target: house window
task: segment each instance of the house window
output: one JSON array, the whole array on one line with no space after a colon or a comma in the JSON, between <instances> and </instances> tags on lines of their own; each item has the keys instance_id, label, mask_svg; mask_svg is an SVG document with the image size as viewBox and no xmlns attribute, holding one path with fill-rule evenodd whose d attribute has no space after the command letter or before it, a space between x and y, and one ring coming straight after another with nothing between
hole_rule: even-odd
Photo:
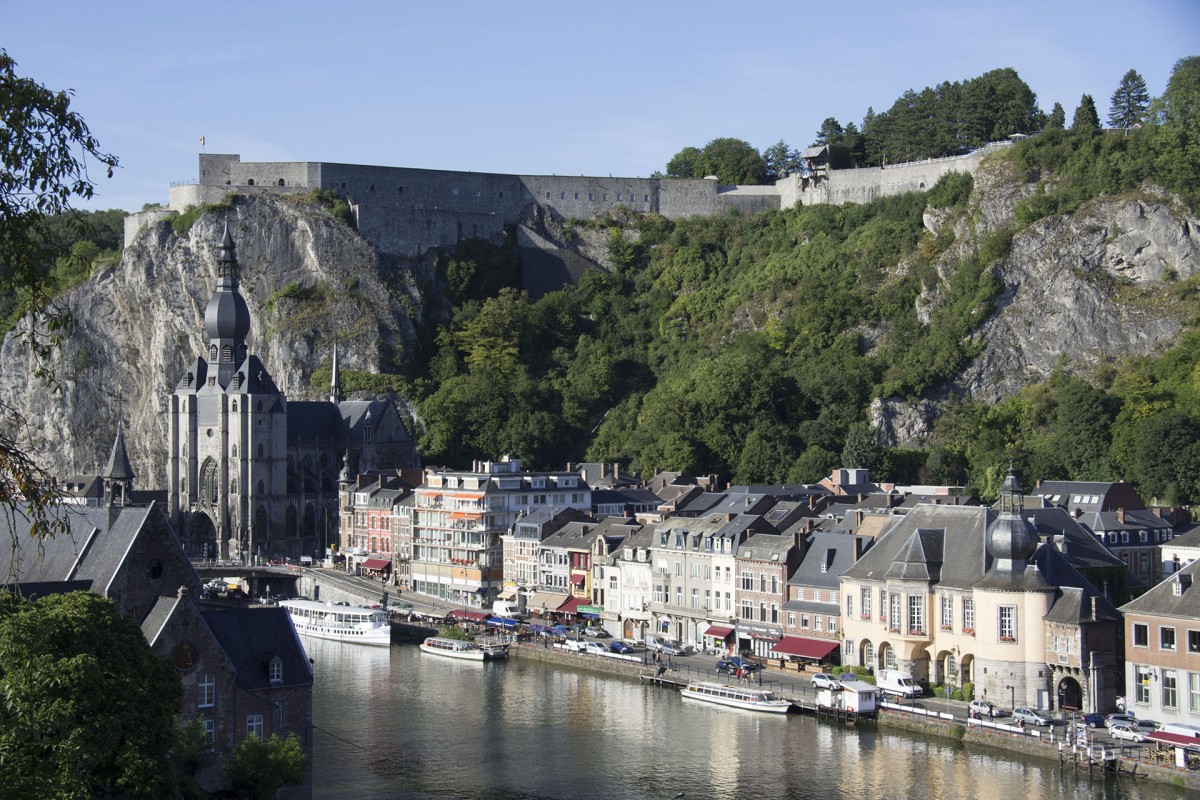
<instances>
[{"instance_id":1,"label":"house window","mask_svg":"<svg viewBox=\"0 0 1200 800\"><path fill-rule=\"evenodd\" d=\"M770 622L774 624L778 624L779 620L779 612L778 605L772 602L770 609Z\"/></svg>"},{"instance_id":2,"label":"house window","mask_svg":"<svg viewBox=\"0 0 1200 800\"><path fill-rule=\"evenodd\" d=\"M204 736L207 749L214 750L216 742L216 722L214 718L204 716L203 721Z\"/></svg>"},{"instance_id":3,"label":"house window","mask_svg":"<svg viewBox=\"0 0 1200 800\"><path fill-rule=\"evenodd\" d=\"M1148 648L1148 625L1143 623L1133 623L1132 627L1133 639L1133 647Z\"/></svg>"},{"instance_id":4,"label":"house window","mask_svg":"<svg viewBox=\"0 0 1200 800\"><path fill-rule=\"evenodd\" d=\"M247 715L246 722L246 733L247 737L254 736L261 740L265 738L264 733L264 716L260 714Z\"/></svg>"},{"instance_id":5,"label":"house window","mask_svg":"<svg viewBox=\"0 0 1200 800\"><path fill-rule=\"evenodd\" d=\"M280 683L283 679L283 668L282 659L278 656L274 656L269 663L269 681L272 683Z\"/></svg>"},{"instance_id":6,"label":"house window","mask_svg":"<svg viewBox=\"0 0 1200 800\"><path fill-rule=\"evenodd\" d=\"M940 627L944 630L952 630L953 622L953 597L946 595L940 596Z\"/></svg>"},{"instance_id":7,"label":"house window","mask_svg":"<svg viewBox=\"0 0 1200 800\"><path fill-rule=\"evenodd\" d=\"M794 629L796 624L796 617L795 612L788 612L787 619L787 627Z\"/></svg>"},{"instance_id":8,"label":"house window","mask_svg":"<svg viewBox=\"0 0 1200 800\"><path fill-rule=\"evenodd\" d=\"M887 621L888 604L887 603L888 594L886 589L879 589L879 604L880 612L879 610L880 621Z\"/></svg>"},{"instance_id":9,"label":"house window","mask_svg":"<svg viewBox=\"0 0 1200 800\"><path fill-rule=\"evenodd\" d=\"M201 677L198 683L198 697L197 706L200 708L209 708L215 706L216 696L216 678L214 673L205 673Z\"/></svg>"},{"instance_id":10,"label":"house window","mask_svg":"<svg viewBox=\"0 0 1200 800\"><path fill-rule=\"evenodd\" d=\"M847 638L844 642L843 653L843 662L847 664L851 664L856 653L855 648L855 641Z\"/></svg>"},{"instance_id":11,"label":"house window","mask_svg":"<svg viewBox=\"0 0 1200 800\"><path fill-rule=\"evenodd\" d=\"M807 630L810 626L810 621L808 613L802 613L800 618L801 622L800 626L802 630Z\"/></svg>"},{"instance_id":12,"label":"house window","mask_svg":"<svg viewBox=\"0 0 1200 800\"><path fill-rule=\"evenodd\" d=\"M683 606L683 586L677 586L675 593L675 606L682 608Z\"/></svg>"},{"instance_id":13,"label":"house window","mask_svg":"<svg viewBox=\"0 0 1200 800\"><path fill-rule=\"evenodd\" d=\"M899 592L890 594L889 625L889 629L898 631L901 624L901 596Z\"/></svg>"},{"instance_id":14,"label":"house window","mask_svg":"<svg viewBox=\"0 0 1200 800\"><path fill-rule=\"evenodd\" d=\"M1163 708L1176 708L1178 704L1177 693L1177 674L1175 670L1170 670L1164 669L1162 672L1162 700L1161 704Z\"/></svg>"},{"instance_id":15,"label":"house window","mask_svg":"<svg viewBox=\"0 0 1200 800\"><path fill-rule=\"evenodd\" d=\"M898 666L894 648L888 646L885 656L885 668L895 670Z\"/></svg>"},{"instance_id":16,"label":"house window","mask_svg":"<svg viewBox=\"0 0 1200 800\"><path fill-rule=\"evenodd\" d=\"M999 637L1001 642L1016 642L1016 606L999 606Z\"/></svg>"},{"instance_id":17,"label":"house window","mask_svg":"<svg viewBox=\"0 0 1200 800\"><path fill-rule=\"evenodd\" d=\"M1200 653L1200 630L1188 630L1187 634L1188 648L1188 652L1191 654L1196 654Z\"/></svg>"},{"instance_id":18,"label":"house window","mask_svg":"<svg viewBox=\"0 0 1200 800\"><path fill-rule=\"evenodd\" d=\"M870 588L861 588L861 614L863 619L870 619L872 612L871 604L872 598L872 594Z\"/></svg>"},{"instance_id":19,"label":"house window","mask_svg":"<svg viewBox=\"0 0 1200 800\"><path fill-rule=\"evenodd\" d=\"M924 609L925 601L925 597L920 595L910 595L908 598L908 631L910 635L924 635L925 631Z\"/></svg>"},{"instance_id":20,"label":"house window","mask_svg":"<svg viewBox=\"0 0 1200 800\"><path fill-rule=\"evenodd\" d=\"M1200 712L1200 673L1191 672L1187 673L1188 685L1189 711L1194 714Z\"/></svg>"},{"instance_id":21,"label":"house window","mask_svg":"<svg viewBox=\"0 0 1200 800\"><path fill-rule=\"evenodd\" d=\"M853 595L846 595L846 615L848 618L853 616L854 610Z\"/></svg>"},{"instance_id":22,"label":"house window","mask_svg":"<svg viewBox=\"0 0 1200 800\"><path fill-rule=\"evenodd\" d=\"M837 617L828 617L828 626L827 626L829 634L833 634L837 632Z\"/></svg>"},{"instance_id":23,"label":"house window","mask_svg":"<svg viewBox=\"0 0 1200 800\"><path fill-rule=\"evenodd\" d=\"M753 591L753 574L748 570L743 570L741 578L741 588L745 591Z\"/></svg>"},{"instance_id":24,"label":"house window","mask_svg":"<svg viewBox=\"0 0 1200 800\"><path fill-rule=\"evenodd\" d=\"M814 625L814 631L820 632L823 631L823 625L824 617L820 615L814 615L813 621Z\"/></svg>"},{"instance_id":25,"label":"house window","mask_svg":"<svg viewBox=\"0 0 1200 800\"><path fill-rule=\"evenodd\" d=\"M699 609L699 589L694 586L691 590L691 609Z\"/></svg>"},{"instance_id":26,"label":"house window","mask_svg":"<svg viewBox=\"0 0 1200 800\"><path fill-rule=\"evenodd\" d=\"M963 633L973 635L975 627L975 613L973 600L964 598L962 605L963 609Z\"/></svg>"},{"instance_id":27,"label":"house window","mask_svg":"<svg viewBox=\"0 0 1200 800\"><path fill-rule=\"evenodd\" d=\"M741 603L741 618L749 620L752 619L753 609L751 601L747 599L743 599Z\"/></svg>"},{"instance_id":28,"label":"house window","mask_svg":"<svg viewBox=\"0 0 1200 800\"><path fill-rule=\"evenodd\" d=\"M1160 627L1160 649L1164 651L1169 651L1174 652L1176 648L1176 630L1172 627Z\"/></svg>"}]
</instances>

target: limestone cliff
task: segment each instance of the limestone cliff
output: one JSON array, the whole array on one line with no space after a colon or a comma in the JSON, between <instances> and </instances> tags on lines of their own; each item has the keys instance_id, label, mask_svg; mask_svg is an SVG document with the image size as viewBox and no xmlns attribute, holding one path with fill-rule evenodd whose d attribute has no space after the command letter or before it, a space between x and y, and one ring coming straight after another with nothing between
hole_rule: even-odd
<instances>
[{"instance_id":1,"label":"limestone cliff","mask_svg":"<svg viewBox=\"0 0 1200 800\"><path fill-rule=\"evenodd\" d=\"M76 319L76 328L53 357L56 387L31 378L34 365L16 330L6 338L0 351L0 399L25 418L20 435L54 474L94 473L103 467L119 419L126 425L126 443L141 489L165 486L164 458L166 419L161 404L189 363L205 349L203 314L216 282L216 247L226 220L236 243L241 272L241 291L253 316L248 345L262 359L280 387L294 399L312 399L308 375L330 356L335 339L343 368L391 373L416 335L409 315L420 313L419 281L428 279L419 263L400 270L361 237L317 206L270 198L238 198L231 208L202 215L181 238L167 221L145 227L125 251L120 262L62 297Z\"/></svg>"},{"instance_id":2,"label":"limestone cliff","mask_svg":"<svg viewBox=\"0 0 1200 800\"><path fill-rule=\"evenodd\" d=\"M959 376L934 396L912 404L895 398L875 402L870 414L882 445L917 446L925 440L941 402L953 395L993 403L1013 395L1022 385L1044 379L1056 368L1085 373L1107 358L1149 354L1171 342L1192 312L1172 297L1171 285L1195 275L1200 268L1200 239L1197 235L1198 220L1179 209L1175 201L1150 187L1139 197L1095 200L1073 214L1044 218L1014 235L1009 253L990 266L1003 287L991 314L974 335L982 350ZM956 247L945 258L960 257L990 231L1013 225L1013 208L1034 186L1015 180L1000 164L986 165L977 175L970 216L956 222ZM946 221L927 214L925 224L935 229ZM937 302L936 295L923 301Z\"/></svg>"}]
</instances>

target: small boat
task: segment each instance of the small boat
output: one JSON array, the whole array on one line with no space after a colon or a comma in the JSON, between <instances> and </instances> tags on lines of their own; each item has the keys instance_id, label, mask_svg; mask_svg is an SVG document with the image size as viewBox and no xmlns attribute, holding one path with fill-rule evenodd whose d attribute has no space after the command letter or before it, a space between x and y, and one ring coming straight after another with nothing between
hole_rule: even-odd
<instances>
[{"instance_id":1,"label":"small boat","mask_svg":"<svg viewBox=\"0 0 1200 800\"><path fill-rule=\"evenodd\" d=\"M792 702L779 698L773 691L706 682L691 682L680 693L686 698L753 711L772 713L785 714L791 709Z\"/></svg>"},{"instance_id":2,"label":"small boat","mask_svg":"<svg viewBox=\"0 0 1200 800\"><path fill-rule=\"evenodd\" d=\"M280 601L279 606L286 609L298 634L308 637L378 646L389 646L391 642L391 629L383 609L349 605L338 605L299 599Z\"/></svg>"},{"instance_id":3,"label":"small boat","mask_svg":"<svg viewBox=\"0 0 1200 800\"><path fill-rule=\"evenodd\" d=\"M508 652L507 648L501 647L483 646L471 641L440 637L428 637L419 646L420 650L430 654L459 659L480 661L507 659Z\"/></svg>"}]
</instances>

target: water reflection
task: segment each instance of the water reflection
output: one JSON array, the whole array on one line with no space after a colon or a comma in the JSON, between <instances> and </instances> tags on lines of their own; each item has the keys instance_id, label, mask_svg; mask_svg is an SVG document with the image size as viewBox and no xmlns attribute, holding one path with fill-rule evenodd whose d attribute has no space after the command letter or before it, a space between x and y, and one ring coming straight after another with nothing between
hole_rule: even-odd
<instances>
[{"instance_id":1,"label":"water reflection","mask_svg":"<svg viewBox=\"0 0 1200 800\"><path fill-rule=\"evenodd\" d=\"M1010 760L1006 754L963 749L938 739L878 733L871 727L847 728L805 716L757 714L684 701L676 693L645 688L633 681L516 659L492 663L461 662L422 654L414 647L369 648L330 642L308 643L317 676L314 692L314 798L382 798L546 798L664 800L683 790L689 800L700 798L928 798L932 800L1007 800L1012 797L1159 800L1177 796L1168 786L1060 774L1055 762Z\"/></svg>"}]
</instances>

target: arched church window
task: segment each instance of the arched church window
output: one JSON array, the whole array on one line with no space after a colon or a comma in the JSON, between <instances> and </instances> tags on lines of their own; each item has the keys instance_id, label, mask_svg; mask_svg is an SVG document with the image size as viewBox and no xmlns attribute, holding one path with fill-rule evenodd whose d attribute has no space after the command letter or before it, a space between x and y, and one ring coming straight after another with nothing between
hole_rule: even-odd
<instances>
[{"instance_id":1,"label":"arched church window","mask_svg":"<svg viewBox=\"0 0 1200 800\"><path fill-rule=\"evenodd\" d=\"M285 521L286 528L285 535L290 537L297 535L298 531L297 526L297 513L294 505L289 505L286 510Z\"/></svg>"},{"instance_id":2,"label":"arched church window","mask_svg":"<svg viewBox=\"0 0 1200 800\"><path fill-rule=\"evenodd\" d=\"M186 494L188 490L188 481L186 476L181 478L180 485L180 489L181 493Z\"/></svg>"},{"instance_id":3,"label":"arched church window","mask_svg":"<svg viewBox=\"0 0 1200 800\"><path fill-rule=\"evenodd\" d=\"M231 410L236 413L238 409L238 404L236 399L231 402ZM240 384L240 373L234 378L234 388L239 388Z\"/></svg>"},{"instance_id":4,"label":"arched church window","mask_svg":"<svg viewBox=\"0 0 1200 800\"><path fill-rule=\"evenodd\" d=\"M230 345L226 345L222 347L221 354L221 363L232 363L232 349Z\"/></svg>"},{"instance_id":5,"label":"arched church window","mask_svg":"<svg viewBox=\"0 0 1200 800\"><path fill-rule=\"evenodd\" d=\"M230 484L230 494L238 494L238 483L236 479L231 479Z\"/></svg>"},{"instance_id":6,"label":"arched church window","mask_svg":"<svg viewBox=\"0 0 1200 800\"><path fill-rule=\"evenodd\" d=\"M259 443L257 450L257 457L261 459L264 457L264 450L263 446Z\"/></svg>"},{"instance_id":7,"label":"arched church window","mask_svg":"<svg viewBox=\"0 0 1200 800\"><path fill-rule=\"evenodd\" d=\"M218 499L219 485L217 464L213 459L209 458L204 463L201 469L200 481L203 499L211 503L216 503Z\"/></svg>"}]
</instances>

